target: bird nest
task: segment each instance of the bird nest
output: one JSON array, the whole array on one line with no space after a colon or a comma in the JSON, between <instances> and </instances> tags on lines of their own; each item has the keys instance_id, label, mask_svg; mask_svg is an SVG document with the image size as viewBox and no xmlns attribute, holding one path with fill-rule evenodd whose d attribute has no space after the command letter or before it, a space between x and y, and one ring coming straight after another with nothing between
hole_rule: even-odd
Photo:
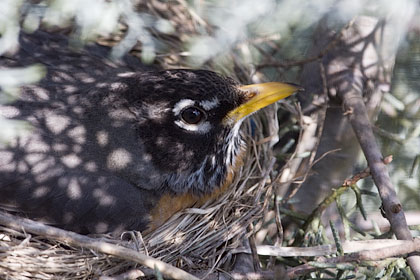
<instances>
[{"instance_id":1,"label":"bird nest","mask_svg":"<svg viewBox=\"0 0 420 280\"><path fill-rule=\"evenodd\" d=\"M200 207L186 209L176 214L162 226L154 231L143 235L138 232L127 232L118 238L112 238L105 235L95 236L95 238L136 250L142 253L195 274L203 276L218 269L228 270L235 257L231 250L242 246L242 241L253 233L249 226L261 220L270 200L273 188L270 178L274 171L274 161L268 135L278 135L278 125L268 125L268 118L276 118L276 108L269 108L264 112L256 115L243 127L249 147L243 165L229 189L224 194ZM40 235L34 235L26 228L18 230L7 227L0 227L0 278L13 279L55 279L59 278L78 279L105 278L110 276L130 273L139 276L145 273L153 274L157 271L140 268L139 264L117 256L112 256L66 242Z\"/></svg>"}]
</instances>

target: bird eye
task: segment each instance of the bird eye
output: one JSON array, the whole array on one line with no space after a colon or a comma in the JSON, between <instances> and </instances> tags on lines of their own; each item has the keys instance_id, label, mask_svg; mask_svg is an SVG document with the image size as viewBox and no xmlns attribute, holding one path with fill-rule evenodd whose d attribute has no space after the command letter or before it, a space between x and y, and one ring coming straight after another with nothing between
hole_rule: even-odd
<instances>
[{"instance_id":1,"label":"bird eye","mask_svg":"<svg viewBox=\"0 0 420 280\"><path fill-rule=\"evenodd\" d=\"M189 124L196 124L200 122L205 117L205 113L202 110L195 107L188 107L181 112L181 117L183 121Z\"/></svg>"}]
</instances>

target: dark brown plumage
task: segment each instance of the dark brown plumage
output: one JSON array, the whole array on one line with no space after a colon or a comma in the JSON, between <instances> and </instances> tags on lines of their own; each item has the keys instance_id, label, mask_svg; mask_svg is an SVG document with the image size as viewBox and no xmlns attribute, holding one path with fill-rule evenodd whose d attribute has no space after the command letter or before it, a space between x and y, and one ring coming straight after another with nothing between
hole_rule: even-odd
<instances>
[{"instance_id":1,"label":"dark brown plumage","mask_svg":"<svg viewBox=\"0 0 420 280\"><path fill-rule=\"evenodd\" d=\"M34 218L41 218L62 227L84 233L151 229L161 224L176 211L213 197L227 187L234 171L238 166L244 145L238 130L245 114L239 108L255 96L254 92L240 87L235 81L210 71L198 70L179 70L127 72L127 62L123 66L114 64L98 54L98 50L83 50L79 55L62 47L66 40L40 32L33 36L22 36L22 49L17 55L1 58L1 66L27 65L35 61L47 65L48 75L38 85L23 87L21 98L0 107L0 113L11 119L26 120L33 126L29 133L0 148L0 204L4 208L12 209ZM27 51L30 45L37 45L30 56ZM290 87L287 91L287 95L291 94L296 88Z\"/></svg>"}]
</instances>

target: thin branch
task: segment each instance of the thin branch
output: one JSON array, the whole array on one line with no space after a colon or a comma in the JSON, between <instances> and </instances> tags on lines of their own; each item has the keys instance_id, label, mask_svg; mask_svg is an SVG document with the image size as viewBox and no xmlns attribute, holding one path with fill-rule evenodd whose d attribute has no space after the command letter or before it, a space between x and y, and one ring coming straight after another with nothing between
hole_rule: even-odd
<instances>
[{"instance_id":1,"label":"thin branch","mask_svg":"<svg viewBox=\"0 0 420 280\"><path fill-rule=\"evenodd\" d=\"M325 69L322 63L319 63L320 71L322 79L323 85L323 94L325 102L323 104L322 108L317 115L317 123L316 140L312 148L311 147L311 152L308 163L306 165L306 169L304 172L303 178L291 191L287 197L283 198L282 205L285 205L290 199L294 197L308 177L310 172L315 164L327 155L332 152L338 151L337 150L329 151L325 153L315 160L317 153L319 145L320 145L325 123L326 115L328 107L328 96L327 81L326 76Z\"/></svg>"},{"instance_id":2,"label":"thin branch","mask_svg":"<svg viewBox=\"0 0 420 280\"><path fill-rule=\"evenodd\" d=\"M139 263L140 264L152 269L157 269L164 275L173 279L198 280L198 278L180 269L156 259L145 255L131 249L102 241L99 239L93 238L50 226L24 218L19 217L0 211L0 224L19 231L21 230L65 243L74 246L86 248L123 259Z\"/></svg>"},{"instance_id":3,"label":"thin branch","mask_svg":"<svg viewBox=\"0 0 420 280\"><path fill-rule=\"evenodd\" d=\"M280 204L279 204L277 200L277 196L275 193L274 198L274 202L275 220L277 230L276 235L277 233L277 239L276 243L282 246L284 234L283 229L281 218Z\"/></svg>"},{"instance_id":4,"label":"thin branch","mask_svg":"<svg viewBox=\"0 0 420 280\"><path fill-rule=\"evenodd\" d=\"M348 77L349 82L352 86L349 88L341 88L339 92L343 102L343 108L347 115L369 165L373 180L377 188L382 201L386 216L390 223L393 231L398 239L403 240L413 240L408 227L403 209L392 184L390 178L387 168L383 161L383 157L377 144L369 119L366 107L362 95L361 88L354 86L354 79L358 79L354 73ZM420 256L409 256L407 260L416 278L420 279ZM346 82L342 85L348 85Z\"/></svg>"},{"instance_id":5,"label":"thin branch","mask_svg":"<svg viewBox=\"0 0 420 280\"><path fill-rule=\"evenodd\" d=\"M119 275L115 276L103 276L99 277L99 280L133 280L146 276L141 270L137 269L131 269Z\"/></svg>"},{"instance_id":6,"label":"thin branch","mask_svg":"<svg viewBox=\"0 0 420 280\"><path fill-rule=\"evenodd\" d=\"M360 180L369 177L371 174L369 166L362 171L354 175L349 179L346 179L343 184L345 186L349 186L354 185ZM392 162L394 156L390 155L386 157L385 157L383 161L385 165L386 164L387 165Z\"/></svg>"},{"instance_id":7,"label":"thin branch","mask_svg":"<svg viewBox=\"0 0 420 280\"><path fill-rule=\"evenodd\" d=\"M316 207L305 221L305 223L301 226L302 232L302 234L297 235L295 240L293 244L295 245L300 243L304 237L304 236L315 219L321 216L324 211L331 203L335 202L337 197L341 196L343 193L347 191L349 187L347 186L340 186L339 188L335 189L333 189L331 194L328 196Z\"/></svg>"},{"instance_id":8,"label":"thin branch","mask_svg":"<svg viewBox=\"0 0 420 280\"><path fill-rule=\"evenodd\" d=\"M306 233L309 227L316 218L320 217L327 207L332 203L346 191L356 183L359 179L365 178L371 174L369 167L360 172L354 175L349 179L346 179L343 184L343 185L336 189L333 189L330 195L329 195L317 206L307 218L304 223L302 227L303 232ZM383 161L384 164L389 164L392 160L392 156L387 156ZM298 244L304 236L300 235L295 240L294 244Z\"/></svg>"},{"instance_id":9,"label":"thin branch","mask_svg":"<svg viewBox=\"0 0 420 280\"><path fill-rule=\"evenodd\" d=\"M261 269L257 252L255 240L255 235L254 226L251 224L249 224L248 229L249 232L251 233L248 239L249 243L249 246L251 250L252 259L254 271L257 272L261 270Z\"/></svg>"},{"instance_id":10,"label":"thin branch","mask_svg":"<svg viewBox=\"0 0 420 280\"><path fill-rule=\"evenodd\" d=\"M420 250L420 239L415 239L412 241L407 241L402 244L397 245L383 248L379 249L370 250L366 250L332 258L324 258L322 262L328 264L334 264L355 262L368 261L375 261L393 257L412 253ZM288 270L288 276L291 278L295 278L311 272L314 270L314 266L313 267L310 263L302 265L289 269Z\"/></svg>"},{"instance_id":11,"label":"thin branch","mask_svg":"<svg viewBox=\"0 0 420 280\"><path fill-rule=\"evenodd\" d=\"M260 245L256 246L257 254L261 256L286 257L316 257L337 254L336 244L329 244L327 245L322 245L307 247L283 247L267 245ZM413 241L385 239L370 239L372 240L350 241L346 241L341 244L344 254L360 253L362 251L389 250L387 248L403 246L409 248L413 245ZM251 252L249 248L241 247L232 250L231 253L233 254L246 253L250 254ZM410 252L416 251L414 247ZM420 240L418 238L414 240Z\"/></svg>"},{"instance_id":12,"label":"thin branch","mask_svg":"<svg viewBox=\"0 0 420 280\"><path fill-rule=\"evenodd\" d=\"M352 241L342 243L343 250L347 255L330 258L320 257L316 262L312 262L291 268L286 271L289 278L296 278L317 270L321 267L331 267L343 265L351 266L354 262L359 263L362 261L378 261L415 252L420 250L420 239L417 238L412 241L400 240L388 240L390 239L378 240ZM303 248L304 247L284 247L266 246L257 246L257 251L259 255L277 256L285 257L308 256L321 256L337 254L337 250L335 245L326 245ZM232 279L283 279L285 278L275 278L275 271L266 271L259 273L251 273L248 278L244 275L233 275ZM250 251L243 250L239 253L250 253ZM239 248L233 251L239 251Z\"/></svg>"}]
</instances>

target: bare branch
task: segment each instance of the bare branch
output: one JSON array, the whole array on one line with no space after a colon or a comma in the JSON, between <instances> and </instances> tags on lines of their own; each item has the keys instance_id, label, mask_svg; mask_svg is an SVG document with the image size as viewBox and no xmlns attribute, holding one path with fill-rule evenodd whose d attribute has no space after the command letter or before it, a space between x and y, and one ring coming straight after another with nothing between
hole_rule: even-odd
<instances>
[{"instance_id":1,"label":"bare branch","mask_svg":"<svg viewBox=\"0 0 420 280\"><path fill-rule=\"evenodd\" d=\"M368 163L374 182L377 187L382 201L386 216L390 223L393 231L398 239L403 240L413 240L408 227L403 209L391 182L390 177L374 135L369 119L366 107L362 95L361 88L354 85L339 90L343 103L345 112L349 112L348 117ZM416 278L420 279L420 256L409 256L407 260ZM349 83L343 83L346 85L353 84L359 77L354 73L348 77Z\"/></svg>"},{"instance_id":2,"label":"bare branch","mask_svg":"<svg viewBox=\"0 0 420 280\"><path fill-rule=\"evenodd\" d=\"M126 260L133 261L152 269L156 268L165 276L175 279L185 279L198 280L198 278L186 272L171 265L128 248L102 241L99 239L93 238L50 226L24 218L17 217L7 213L0 211L0 224L16 230L23 230L26 232L36 234L51 239L55 240L74 246L82 247L94 250L106 254L118 257Z\"/></svg>"},{"instance_id":3,"label":"bare branch","mask_svg":"<svg viewBox=\"0 0 420 280\"><path fill-rule=\"evenodd\" d=\"M379 249L370 250L366 250L332 258L324 259L323 258L322 263L331 264L348 263L352 262L369 261L373 261L382 260L388 258L408 254L420 250L420 239L416 239L412 241L407 241L402 244L383 248ZM306 274L314 271L315 267L309 263L289 269L288 270L288 274L289 278L295 278Z\"/></svg>"},{"instance_id":4,"label":"bare branch","mask_svg":"<svg viewBox=\"0 0 420 280\"><path fill-rule=\"evenodd\" d=\"M284 247L265 245L261 245L257 246L257 254L261 256L288 257L311 257L331 255L337 253L336 245L332 244L327 245L323 245L307 247ZM342 243L343 251L346 254L350 254L368 250L369 251L374 251L381 250L386 248L403 246L409 248L413 245L413 241L385 239L372 239L374 240L347 241ZM250 249L242 247L232 250L232 253L250 253ZM416 250L414 247L411 252Z\"/></svg>"},{"instance_id":5,"label":"bare branch","mask_svg":"<svg viewBox=\"0 0 420 280\"><path fill-rule=\"evenodd\" d=\"M319 269L319 266L332 267L332 265L343 265L352 266L352 262L371 261L378 261L411 253L420 250L420 239L417 238L412 241L383 239L379 240L349 241L343 243L343 251L347 255L330 258L320 257L316 262L312 262L288 269L286 274L290 278L296 278ZM333 245L324 245L304 248L294 247L280 247L263 245L256 248L259 255L282 257L323 256L337 253L337 248ZM273 279L275 275L275 271L266 271L259 273L254 273L247 278L244 277L247 275L233 275L233 279ZM240 247L232 252L250 253L250 250L243 250ZM275 278L278 279L285 279L283 278Z\"/></svg>"}]
</instances>

